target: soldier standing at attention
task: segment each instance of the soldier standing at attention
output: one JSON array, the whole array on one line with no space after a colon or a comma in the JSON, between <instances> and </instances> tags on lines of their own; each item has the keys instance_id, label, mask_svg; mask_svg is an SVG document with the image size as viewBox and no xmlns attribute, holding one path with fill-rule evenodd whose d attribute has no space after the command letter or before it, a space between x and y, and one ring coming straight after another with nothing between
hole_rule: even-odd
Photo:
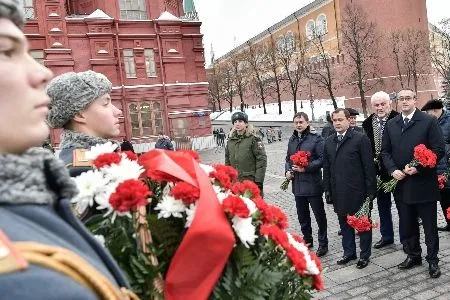
<instances>
[{"instance_id":1,"label":"soldier standing at attention","mask_svg":"<svg viewBox=\"0 0 450 300\"><path fill-rule=\"evenodd\" d=\"M45 92L45 88L53 76L52 72L35 61L28 53L29 48L26 37L20 29L24 21L22 9L23 2L15 0L0 0L0 103L1 107L0 114L0 298L17 300L40 299L52 300L69 299L82 299L86 300L105 299L111 300L128 299L131 293L118 288L128 286L127 281L108 252L86 229L72 214L70 202L77 192L76 187L63 164L50 151L40 147L49 134L46 118L50 102Z\"/></svg>"},{"instance_id":2,"label":"soldier standing at attention","mask_svg":"<svg viewBox=\"0 0 450 300\"><path fill-rule=\"evenodd\" d=\"M239 174L239 181L250 180L257 184L262 193L266 168L267 166L267 158L263 143L260 137L256 136L252 125L248 125L248 116L243 112L235 112L232 116L233 129L231 130L225 151L225 164L231 166L237 170Z\"/></svg>"}]
</instances>

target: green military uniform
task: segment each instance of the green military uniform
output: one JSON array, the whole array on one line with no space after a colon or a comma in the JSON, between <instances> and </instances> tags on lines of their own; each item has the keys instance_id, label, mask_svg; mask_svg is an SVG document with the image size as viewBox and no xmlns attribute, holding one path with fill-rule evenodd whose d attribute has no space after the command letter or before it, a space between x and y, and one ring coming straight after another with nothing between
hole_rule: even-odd
<instances>
[{"instance_id":1,"label":"green military uniform","mask_svg":"<svg viewBox=\"0 0 450 300\"><path fill-rule=\"evenodd\" d=\"M225 151L225 164L231 166L237 170L239 174L239 180L250 180L256 183L262 190L267 164L267 158L262 140L261 138L255 135L252 126L248 126L246 130L242 135L238 135L236 131L232 130L229 137Z\"/></svg>"}]
</instances>

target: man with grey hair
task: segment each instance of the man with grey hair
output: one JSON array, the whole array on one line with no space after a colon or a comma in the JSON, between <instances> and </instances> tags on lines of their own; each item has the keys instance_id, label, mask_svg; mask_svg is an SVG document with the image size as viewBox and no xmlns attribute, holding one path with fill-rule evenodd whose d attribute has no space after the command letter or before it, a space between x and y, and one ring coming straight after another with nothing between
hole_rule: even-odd
<instances>
[{"instance_id":1,"label":"man with grey hair","mask_svg":"<svg viewBox=\"0 0 450 300\"><path fill-rule=\"evenodd\" d=\"M379 91L372 95L371 100L371 104L373 112L362 124L363 129L369 138L371 143L374 157L374 162L377 175L384 181L389 181L391 178L383 164L380 155L383 134L386 122L399 114L395 111L391 109L391 101L389 96L390 95L383 91ZM394 243L394 235L391 209L392 203L391 198L391 193L386 193L382 190L377 191L377 202L380 219L380 232L382 237L378 242L374 244L374 248L378 249ZM403 236L402 229L400 226L399 231L400 241L403 245ZM398 211L398 203L396 203L397 209Z\"/></svg>"}]
</instances>

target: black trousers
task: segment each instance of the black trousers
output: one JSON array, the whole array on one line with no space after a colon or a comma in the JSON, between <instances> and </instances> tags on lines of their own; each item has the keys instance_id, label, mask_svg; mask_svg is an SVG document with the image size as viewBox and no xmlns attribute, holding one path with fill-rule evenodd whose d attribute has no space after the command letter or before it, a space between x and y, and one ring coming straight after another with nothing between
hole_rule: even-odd
<instances>
[{"instance_id":1,"label":"black trousers","mask_svg":"<svg viewBox=\"0 0 450 300\"><path fill-rule=\"evenodd\" d=\"M418 221L418 217L421 218L425 236L425 242L427 249L427 254L426 259L429 263L438 262L439 238L437 228L437 203L433 202L413 204L407 204L401 201L400 204L401 216L400 221L403 225L405 241L407 245L407 253L410 258L420 258L422 250L420 244L420 231Z\"/></svg>"},{"instance_id":2,"label":"black trousers","mask_svg":"<svg viewBox=\"0 0 450 300\"><path fill-rule=\"evenodd\" d=\"M344 252L344 256L348 257L356 255L355 231L347 222L347 216L338 216L338 220L339 222L342 235L342 244ZM371 255L372 234L372 230L365 232L360 232L359 236L360 240L360 259L368 259Z\"/></svg>"},{"instance_id":3,"label":"black trousers","mask_svg":"<svg viewBox=\"0 0 450 300\"><path fill-rule=\"evenodd\" d=\"M392 206L391 193L386 193L380 189L377 193L377 202L379 214L380 222L380 232L384 241L393 241L394 239L393 223L392 216L392 211L391 213ZM399 238L401 243L404 244L404 233L403 235L404 230L400 222L399 224ZM398 201L395 201L396 208L398 213L400 219L400 211Z\"/></svg>"},{"instance_id":4,"label":"black trousers","mask_svg":"<svg viewBox=\"0 0 450 300\"><path fill-rule=\"evenodd\" d=\"M321 196L311 196L309 197L295 196L296 205L297 209L297 214L303 235L303 239L307 242L313 241L312 233L311 220L309 207L310 205L314 214L316 221L318 225L318 237L319 245L324 246L328 246L327 229L327 220L323 200Z\"/></svg>"},{"instance_id":5,"label":"black trousers","mask_svg":"<svg viewBox=\"0 0 450 300\"><path fill-rule=\"evenodd\" d=\"M450 206L450 189L444 188L445 189L441 190L441 198L440 203L443 213L448 225L450 226L450 221L447 217L447 210Z\"/></svg>"}]
</instances>

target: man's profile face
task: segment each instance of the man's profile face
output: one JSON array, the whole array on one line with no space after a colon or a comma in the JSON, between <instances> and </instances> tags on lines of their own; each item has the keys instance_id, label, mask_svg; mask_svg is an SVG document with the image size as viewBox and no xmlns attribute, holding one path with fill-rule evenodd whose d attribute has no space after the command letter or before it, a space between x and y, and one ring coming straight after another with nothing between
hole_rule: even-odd
<instances>
[{"instance_id":1,"label":"man's profile face","mask_svg":"<svg viewBox=\"0 0 450 300\"><path fill-rule=\"evenodd\" d=\"M349 119L350 126L351 128L356 127L357 123L356 118L356 116L350 116Z\"/></svg>"},{"instance_id":2,"label":"man's profile face","mask_svg":"<svg viewBox=\"0 0 450 300\"><path fill-rule=\"evenodd\" d=\"M345 115L343 111L339 111L338 113L333 113L332 116L333 125L337 133L344 133L350 126L350 121Z\"/></svg>"}]
</instances>

